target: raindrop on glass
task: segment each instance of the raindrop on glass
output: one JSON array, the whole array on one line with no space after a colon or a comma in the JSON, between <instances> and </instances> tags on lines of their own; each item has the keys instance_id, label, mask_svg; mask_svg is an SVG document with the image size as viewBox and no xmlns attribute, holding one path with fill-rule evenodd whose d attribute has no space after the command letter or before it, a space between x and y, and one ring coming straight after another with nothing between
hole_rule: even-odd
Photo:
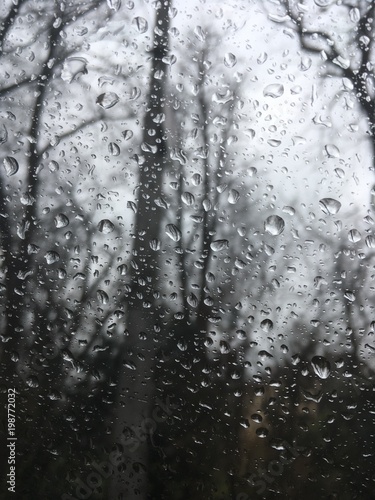
<instances>
[{"instance_id":1,"label":"raindrop on glass","mask_svg":"<svg viewBox=\"0 0 375 500\"><path fill-rule=\"evenodd\" d=\"M329 361L324 357L322 356L314 356L311 361L312 366L315 373L319 378L323 379L327 379L331 373L331 369Z\"/></svg>"},{"instance_id":2,"label":"raindrop on glass","mask_svg":"<svg viewBox=\"0 0 375 500\"><path fill-rule=\"evenodd\" d=\"M281 84L271 84L267 86L266 86L263 91L263 95L267 97L277 98L282 96L284 92L284 86Z\"/></svg>"},{"instance_id":3,"label":"raindrop on glass","mask_svg":"<svg viewBox=\"0 0 375 500\"><path fill-rule=\"evenodd\" d=\"M319 205L323 212L327 215L334 215L338 213L341 207L341 203L338 201L334 199L330 198L324 198L319 201Z\"/></svg>"},{"instance_id":4,"label":"raindrop on glass","mask_svg":"<svg viewBox=\"0 0 375 500\"><path fill-rule=\"evenodd\" d=\"M102 107L102 108L107 109L111 108L116 105L119 101L119 97L116 93L112 92L107 92L109 93L104 93L98 96L96 100L96 103Z\"/></svg>"},{"instance_id":5,"label":"raindrop on glass","mask_svg":"<svg viewBox=\"0 0 375 500\"><path fill-rule=\"evenodd\" d=\"M19 170L19 166L17 160L12 157L8 156L4 158L3 163L5 171L7 176L11 176L16 174Z\"/></svg>"},{"instance_id":6,"label":"raindrop on glass","mask_svg":"<svg viewBox=\"0 0 375 500\"><path fill-rule=\"evenodd\" d=\"M104 219L99 222L97 227L99 231L103 233L104 234L108 234L112 232L115 228L114 224L111 221L107 219Z\"/></svg>"},{"instance_id":7,"label":"raindrop on glass","mask_svg":"<svg viewBox=\"0 0 375 500\"><path fill-rule=\"evenodd\" d=\"M280 217L276 215L272 215L267 218L264 224L265 231L270 234L274 236L280 235L284 230L285 226L285 224L284 220Z\"/></svg>"}]
</instances>

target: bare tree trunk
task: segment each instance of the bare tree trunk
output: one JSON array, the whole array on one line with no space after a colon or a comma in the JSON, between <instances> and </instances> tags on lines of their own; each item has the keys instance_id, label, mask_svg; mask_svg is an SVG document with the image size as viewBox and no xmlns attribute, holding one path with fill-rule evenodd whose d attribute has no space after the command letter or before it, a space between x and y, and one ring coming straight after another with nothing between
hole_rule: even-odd
<instances>
[{"instance_id":1,"label":"bare tree trunk","mask_svg":"<svg viewBox=\"0 0 375 500\"><path fill-rule=\"evenodd\" d=\"M118 448L120 466L116 468L110 488L110 498L123 498L127 500L140 500L146 498L148 489L148 477L149 455L147 434L153 405L154 390L153 375L157 342L161 332L161 311L159 303L159 273L157 243L160 237L162 213L161 208L154 202L161 196L163 173L167 160L167 145L163 117L166 113L166 86L167 66L165 60L168 53L169 41L168 33L170 0L165 0L157 7L148 100L144 121L143 140L141 147L141 154L138 158L139 170L138 204L135 223L131 283L131 291L127 306L127 323L128 339L125 348L119 381L117 407L115 411L114 438Z\"/></svg>"}]
</instances>

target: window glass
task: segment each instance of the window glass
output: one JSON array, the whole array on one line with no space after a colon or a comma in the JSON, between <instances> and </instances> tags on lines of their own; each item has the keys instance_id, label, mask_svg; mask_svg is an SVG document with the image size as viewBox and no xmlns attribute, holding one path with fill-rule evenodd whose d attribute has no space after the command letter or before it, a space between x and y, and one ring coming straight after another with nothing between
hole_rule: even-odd
<instances>
[{"instance_id":1,"label":"window glass","mask_svg":"<svg viewBox=\"0 0 375 500\"><path fill-rule=\"evenodd\" d=\"M373 499L374 469L374 354L375 348L374 283L374 33L375 5L369 0L190 0L4 0L0 7L0 295L2 439L2 498L151 500L356 499Z\"/></svg>"}]
</instances>

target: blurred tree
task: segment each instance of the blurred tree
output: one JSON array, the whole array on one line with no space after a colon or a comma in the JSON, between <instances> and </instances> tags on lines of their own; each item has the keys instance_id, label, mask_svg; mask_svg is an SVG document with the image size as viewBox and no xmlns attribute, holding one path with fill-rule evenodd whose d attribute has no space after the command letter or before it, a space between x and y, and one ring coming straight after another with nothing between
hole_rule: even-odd
<instances>
[{"instance_id":1,"label":"blurred tree","mask_svg":"<svg viewBox=\"0 0 375 500\"><path fill-rule=\"evenodd\" d=\"M309 0L301 2L296 0L280 0L276 16L270 15L271 20L291 28L292 32L296 34L303 50L309 52L320 54L322 61L326 68L326 76L343 78L344 89L353 93L367 119L373 154L373 166L375 170L375 122L374 118L375 100L375 86L374 57L375 7L374 2L366 0L345 0L341 2L336 2L329 0Z\"/></svg>"}]
</instances>

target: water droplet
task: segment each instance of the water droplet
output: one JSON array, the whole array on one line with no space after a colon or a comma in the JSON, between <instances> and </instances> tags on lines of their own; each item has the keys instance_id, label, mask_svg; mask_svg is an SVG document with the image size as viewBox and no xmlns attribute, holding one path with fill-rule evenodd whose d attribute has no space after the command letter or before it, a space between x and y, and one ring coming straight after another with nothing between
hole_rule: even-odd
<instances>
[{"instance_id":1,"label":"water droplet","mask_svg":"<svg viewBox=\"0 0 375 500\"><path fill-rule=\"evenodd\" d=\"M121 5L121 0L107 0L107 5L108 3L109 8L117 12L120 9Z\"/></svg>"},{"instance_id":2,"label":"water droplet","mask_svg":"<svg viewBox=\"0 0 375 500\"><path fill-rule=\"evenodd\" d=\"M17 160L12 157L8 156L4 158L3 163L5 171L7 176L11 176L16 174L19 170L19 166Z\"/></svg>"},{"instance_id":3,"label":"water droplet","mask_svg":"<svg viewBox=\"0 0 375 500\"><path fill-rule=\"evenodd\" d=\"M135 17L132 22L133 26L135 26L138 32L142 34L146 32L148 29L148 23L146 19L138 16L139 17Z\"/></svg>"},{"instance_id":4,"label":"water droplet","mask_svg":"<svg viewBox=\"0 0 375 500\"><path fill-rule=\"evenodd\" d=\"M55 172L59 170L59 166L58 162L52 160L48 163L48 167L50 171L51 172Z\"/></svg>"},{"instance_id":5,"label":"water droplet","mask_svg":"<svg viewBox=\"0 0 375 500\"><path fill-rule=\"evenodd\" d=\"M268 57L268 54L265 52L264 52L260 54L257 59L257 63L260 64L264 64L266 61Z\"/></svg>"},{"instance_id":6,"label":"water droplet","mask_svg":"<svg viewBox=\"0 0 375 500\"><path fill-rule=\"evenodd\" d=\"M250 423L248 419L246 419L244 418L240 420L240 425L245 428L249 428L250 427Z\"/></svg>"},{"instance_id":7,"label":"water droplet","mask_svg":"<svg viewBox=\"0 0 375 500\"><path fill-rule=\"evenodd\" d=\"M266 428L262 427L261 427L256 430L256 435L261 438L266 438L268 436L269 432Z\"/></svg>"},{"instance_id":8,"label":"water droplet","mask_svg":"<svg viewBox=\"0 0 375 500\"><path fill-rule=\"evenodd\" d=\"M341 207L341 203L338 201L334 199L330 198L324 198L319 201L319 205L323 212L327 215L334 215L338 213Z\"/></svg>"},{"instance_id":9,"label":"water droplet","mask_svg":"<svg viewBox=\"0 0 375 500\"><path fill-rule=\"evenodd\" d=\"M35 388L39 387L39 381L37 377L33 375L29 377L28 377L26 381L26 384L31 388Z\"/></svg>"},{"instance_id":10,"label":"water droplet","mask_svg":"<svg viewBox=\"0 0 375 500\"><path fill-rule=\"evenodd\" d=\"M134 135L132 131L130 130L124 130L122 133L123 138L127 141L128 140L130 140L133 136Z\"/></svg>"},{"instance_id":11,"label":"water droplet","mask_svg":"<svg viewBox=\"0 0 375 500\"><path fill-rule=\"evenodd\" d=\"M373 235L369 235L365 238L365 242L368 248L375 248L375 237Z\"/></svg>"},{"instance_id":12,"label":"water droplet","mask_svg":"<svg viewBox=\"0 0 375 500\"><path fill-rule=\"evenodd\" d=\"M349 241L350 241L353 243L359 242L361 239L361 234L357 229L353 229L349 231L348 236Z\"/></svg>"},{"instance_id":13,"label":"water droplet","mask_svg":"<svg viewBox=\"0 0 375 500\"><path fill-rule=\"evenodd\" d=\"M273 329L273 322L269 319L264 319L260 324L261 329L265 332L268 333L272 331Z\"/></svg>"},{"instance_id":14,"label":"water droplet","mask_svg":"<svg viewBox=\"0 0 375 500\"><path fill-rule=\"evenodd\" d=\"M221 240L216 240L211 242L210 246L213 251L220 251L229 248L229 241L225 239L219 239Z\"/></svg>"},{"instance_id":15,"label":"water droplet","mask_svg":"<svg viewBox=\"0 0 375 500\"><path fill-rule=\"evenodd\" d=\"M315 4L320 7L324 8L329 6L336 0L314 0Z\"/></svg>"},{"instance_id":16,"label":"water droplet","mask_svg":"<svg viewBox=\"0 0 375 500\"><path fill-rule=\"evenodd\" d=\"M194 204L195 200L195 199L194 195L189 192L184 192L181 197L182 201L187 205L190 206Z\"/></svg>"},{"instance_id":17,"label":"water droplet","mask_svg":"<svg viewBox=\"0 0 375 500\"><path fill-rule=\"evenodd\" d=\"M157 251L161 248L161 244L159 240L155 238L151 240L150 240L149 244L151 249L155 251Z\"/></svg>"},{"instance_id":18,"label":"water droplet","mask_svg":"<svg viewBox=\"0 0 375 500\"><path fill-rule=\"evenodd\" d=\"M103 233L104 234L108 234L112 232L115 228L114 224L111 221L107 219L104 219L99 222L97 227L99 231Z\"/></svg>"},{"instance_id":19,"label":"water droplet","mask_svg":"<svg viewBox=\"0 0 375 500\"><path fill-rule=\"evenodd\" d=\"M276 139L271 139L267 140L267 143L272 147L279 147L281 143L281 141Z\"/></svg>"},{"instance_id":20,"label":"water droplet","mask_svg":"<svg viewBox=\"0 0 375 500\"><path fill-rule=\"evenodd\" d=\"M108 304L109 300L109 298L108 294L104 291L100 289L98 289L97 292L97 297L98 301L102 303L103 305Z\"/></svg>"},{"instance_id":21,"label":"water droplet","mask_svg":"<svg viewBox=\"0 0 375 500\"><path fill-rule=\"evenodd\" d=\"M268 352L264 350L260 350L262 351L259 351L258 355L261 361L265 361L270 359L273 358L273 355L272 355Z\"/></svg>"},{"instance_id":22,"label":"water droplet","mask_svg":"<svg viewBox=\"0 0 375 500\"><path fill-rule=\"evenodd\" d=\"M322 356L314 356L311 361L312 366L315 373L319 378L323 379L327 379L331 373L331 369L329 361L324 357Z\"/></svg>"},{"instance_id":23,"label":"water droplet","mask_svg":"<svg viewBox=\"0 0 375 500\"><path fill-rule=\"evenodd\" d=\"M60 259L60 255L55 251L49 251L45 254L44 258L45 257L47 264L52 264L58 262Z\"/></svg>"},{"instance_id":24,"label":"water droplet","mask_svg":"<svg viewBox=\"0 0 375 500\"><path fill-rule=\"evenodd\" d=\"M81 57L70 57L65 60L61 74L61 78L65 81L70 84L72 81L77 79L80 75L88 73L87 66L88 62L85 58Z\"/></svg>"},{"instance_id":25,"label":"water droplet","mask_svg":"<svg viewBox=\"0 0 375 500\"><path fill-rule=\"evenodd\" d=\"M108 150L111 155L114 156L119 156L120 154L120 148L116 143L112 142L110 142L108 146Z\"/></svg>"},{"instance_id":26,"label":"water droplet","mask_svg":"<svg viewBox=\"0 0 375 500\"><path fill-rule=\"evenodd\" d=\"M69 219L65 214L61 213L58 213L54 219L55 224L56 228L63 228L69 225Z\"/></svg>"},{"instance_id":27,"label":"water droplet","mask_svg":"<svg viewBox=\"0 0 375 500\"><path fill-rule=\"evenodd\" d=\"M300 63L300 68L302 71L306 71L311 67L312 63L312 59L310 57L304 56L306 57L302 57Z\"/></svg>"},{"instance_id":28,"label":"water droplet","mask_svg":"<svg viewBox=\"0 0 375 500\"><path fill-rule=\"evenodd\" d=\"M121 276L125 276L126 275L128 270L128 266L126 264L122 264L117 267L117 270Z\"/></svg>"},{"instance_id":29,"label":"water droplet","mask_svg":"<svg viewBox=\"0 0 375 500\"><path fill-rule=\"evenodd\" d=\"M8 137L8 132L6 127L3 123L0 127L0 145L4 144L7 141Z\"/></svg>"},{"instance_id":30,"label":"water droplet","mask_svg":"<svg viewBox=\"0 0 375 500\"><path fill-rule=\"evenodd\" d=\"M352 291L348 290L346 290L344 294L344 298L345 298L350 302L354 302L355 300L355 295Z\"/></svg>"},{"instance_id":31,"label":"water droplet","mask_svg":"<svg viewBox=\"0 0 375 500\"><path fill-rule=\"evenodd\" d=\"M224 340L220 341L220 353L222 354L226 354L230 353L230 346L227 341L222 341Z\"/></svg>"},{"instance_id":32,"label":"water droplet","mask_svg":"<svg viewBox=\"0 0 375 500\"><path fill-rule=\"evenodd\" d=\"M274 236L279 235L283 232L285 227L285 223L283 219L280 217L276 215L272 215L267 218L264 224L265 231L270 234Z\"/></svg>"},{"instance_id":33,"label":"water droplet","mask_svg":"<svg viewBox=\"0 0 375 500\"><path fill-rule=\"evenodd\" d=\"M114 106L119 102L119 97L116 93L112 92L108 92L102 94L97 97L96 102L99 105L103 108L106 109L112 108Z\"/></svg>"},{"instance_id":34,"label":"water droplet","mask_svg":"<svg viewBox=\"0 0 375 500\"><path fill-rule=\"evenodd\" d=\"M199 302L197 297L192 293L190 293L187 298L187 302L190 306L194 308L198 307Z\"/></svg>"},{"instance_id":35,"label":"water droplet","mask_svg":"<svg viewBox=\"0 0 375 500\"><path fill-rule=\"evenodd\" d=\"M330 158L340 158L340 152L338 148L334 145L332 144L327 144L325 147L325 151L329 159Z\"/></svg>"},{"instance_id":36,"label":"water droplet","mask_svg":"<svg viewBox=\"0 0 375 500\"><path fill-rule=\"evenodd\" d=\"M224 58L224 64L229 68L231 68L235 66L237 62L236 56L232 53L227 53Z\"/></svg>"},{"instance_id":37,"label":"water droplet","mask_svg":"<svg viewBox=\"0 0 375 500\"><path fill-rule=\"evenodd\" d=\"M263 95L268 97L277 98L283 95L284 93L284 86L281 84L271 84L267 86L266 86L263 91Z\"/></svg>"},{"instance_id":38,"label":"water droplet","mask_svg":"<svg viewBox=\"0 0 375 500\"><path fill-rule=\"evenodd\" d=\"M236 204L238 201L240 197L240 193L236 190L234 189L230 189L228 193L228 203L232 204Z\"/></svg>"},{"instance_id":39,"label":"water droplet","mask_svg":"<svg viewBox=\"0 0 375 500\"><path fill-rule=\"evenodd\" d=\"M182 237L181 232L174 224L167 224L165 230L166 228L166 233L173 241L178 242L181 238Z\"/></svg>"}]
</instances>

